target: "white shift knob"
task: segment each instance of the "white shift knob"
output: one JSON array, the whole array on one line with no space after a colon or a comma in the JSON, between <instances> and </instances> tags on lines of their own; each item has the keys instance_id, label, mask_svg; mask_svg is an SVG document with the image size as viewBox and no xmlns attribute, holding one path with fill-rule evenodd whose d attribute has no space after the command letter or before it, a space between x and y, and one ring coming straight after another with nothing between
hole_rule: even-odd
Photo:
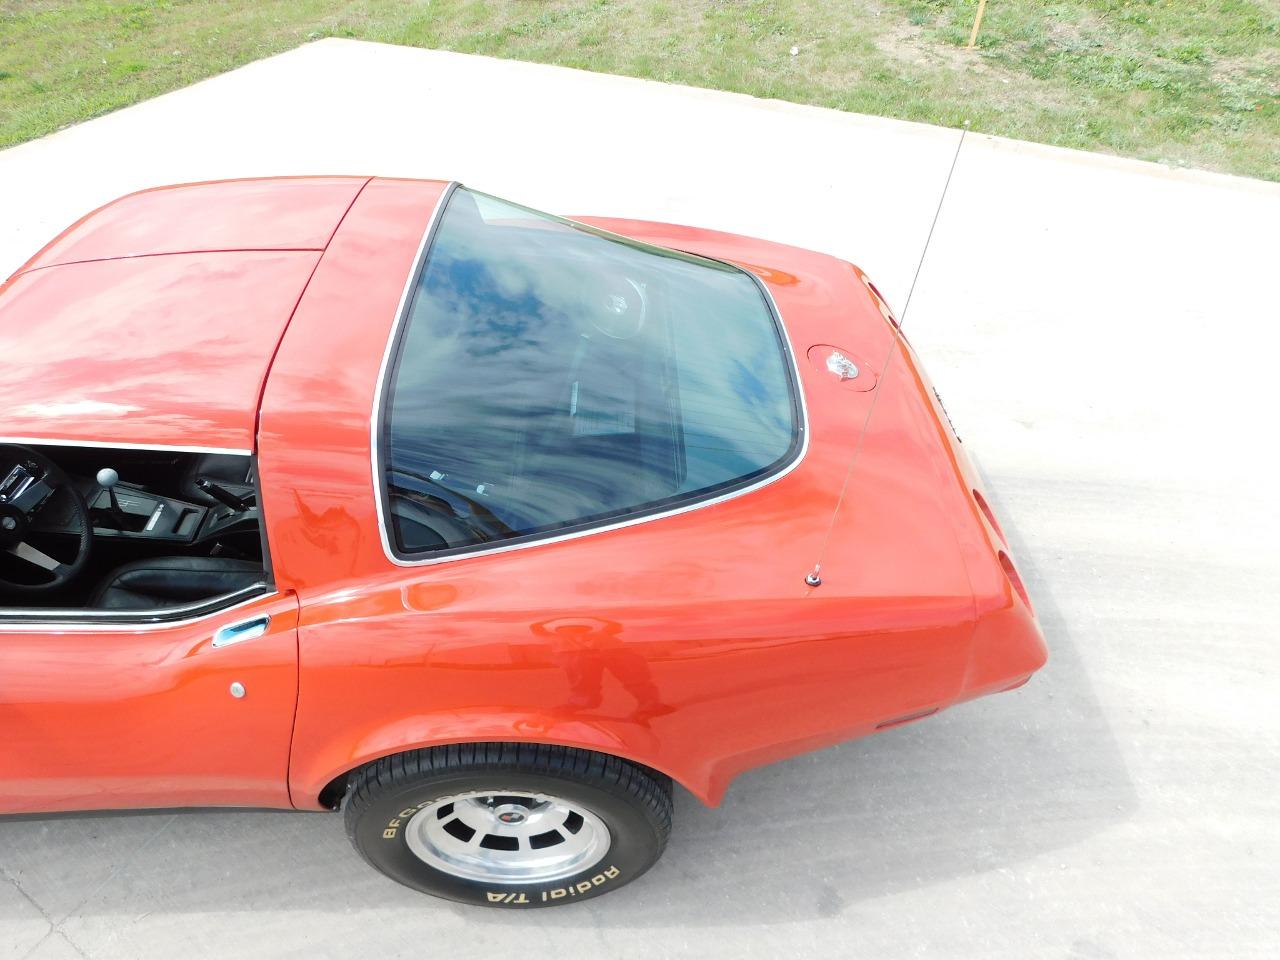
<instances>
[{"instance_id":1,"label":"white shift knob","mask_svg":"<svg viewBox=\"0 0 1280 960\"><path fill-rule=\"evenodd\" d=\"M97 483L102 487L109 490L119 483L119 474L115 469L107 467L99 470L96 475Z\"/></svg>"}]
</instances>

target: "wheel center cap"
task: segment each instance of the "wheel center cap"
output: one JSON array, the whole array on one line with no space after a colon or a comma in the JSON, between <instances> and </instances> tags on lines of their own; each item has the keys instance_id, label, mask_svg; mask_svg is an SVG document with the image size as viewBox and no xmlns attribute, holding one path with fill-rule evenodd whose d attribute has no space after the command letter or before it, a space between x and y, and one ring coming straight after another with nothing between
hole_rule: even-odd
<instances>
[{"instance_id":1,"label":"wheel center cap","mask_svg":"<svg viewBox=\"0 0 1280 960\"><path fill-rule=\"evenodd\" d=\"M505 804L495 809L494 814L497 820L502 823L508 825L516 825L525 822L528 816L528 810L522 806L515 804Z\"/></svg>"}]
</instances>

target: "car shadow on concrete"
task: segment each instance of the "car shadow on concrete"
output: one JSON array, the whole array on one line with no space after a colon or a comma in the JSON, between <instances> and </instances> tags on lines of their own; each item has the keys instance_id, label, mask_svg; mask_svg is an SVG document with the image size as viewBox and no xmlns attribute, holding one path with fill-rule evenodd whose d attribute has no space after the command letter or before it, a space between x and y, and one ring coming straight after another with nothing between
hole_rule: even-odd
<instances>
[{"instance_id":1,"label":"car shadow on concrete","mask_svg":"<svg viewBox=\"0 0 1280 960\"><path fill-rule=\"evenodd\" d=\"M646 877L615 895L561 909L514 915L425 898L376 875L349 849L339 816L243 811L206 811L0 819L0 872L56 922L73 915L81 937L126 915L135 926L192 913L269 912L263 930L297 910L351 915L353 925L376 909L380 925L422 930L439 911L452 911L470 923L632 929L651 927L766 924L832 916L879 897L1014 865L1078 842L1128 817L1137 801L1123 761L1076 648L1076 640L1028 546L1007 530L1051 647L1050 664L1023 689L961 706L923 722L751 772L734 783L720 809L708 809L682 790L677 797L676 826L666 855ZM248 937L255 926L242 916L239 933Z\"/></svg>"}]
</instances>

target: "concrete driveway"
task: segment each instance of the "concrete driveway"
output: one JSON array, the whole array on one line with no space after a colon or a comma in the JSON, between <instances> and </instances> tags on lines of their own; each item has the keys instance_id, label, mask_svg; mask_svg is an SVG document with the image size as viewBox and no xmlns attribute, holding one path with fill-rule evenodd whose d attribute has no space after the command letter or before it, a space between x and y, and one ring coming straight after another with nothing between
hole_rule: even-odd
<instances>
[{"instance_id":1,"label":"concrete driveway","mask_svg":"<svg viewBox=\"0 0 1280 960\"><path fill-rule=\"evenodd\" d=\"M986 474L1052 645L1051 664L1028 686L912 726L745 775L715 811L680 793L672 847L650 875L617 895L559 910L507 915L422 898L367 870L348 847L336 816L252 812L183 812L0 821L0 957L726 957L1273 958L1280 954L1280 523L1277 507L1277 331L1280 324L1280 185L1190 172L873 118L554 68L329 39L0 154L0 276L85 210L131 189L165 182L265 174L343 172L451 178L555 212L639 217L717 227L822 249L862 264L888 295Z\"/></svg>"}]
</instances>

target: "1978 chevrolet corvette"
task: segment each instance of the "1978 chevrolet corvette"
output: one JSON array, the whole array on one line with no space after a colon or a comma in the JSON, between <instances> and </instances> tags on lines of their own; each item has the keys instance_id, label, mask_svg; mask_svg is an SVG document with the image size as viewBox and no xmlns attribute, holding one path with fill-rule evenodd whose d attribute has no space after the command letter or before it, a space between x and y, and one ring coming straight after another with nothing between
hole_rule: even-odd
<instances>
[{"instance_id":1,"label":"1978 chevrolet corvette","mask_svg":"<svg viewBox=\"0 0 1280 960\"><path fill-rule=\"evenodd\" d=\"M670 831L673 780L712 805L742 770L927 716L958 702L1020 686L1046 661L1045 645L1003 535L956 435L886 303L857 267L825 255L724 233L630 220L558 219L444 182L335 177L216 182L154 189L122 198L75 223L0 286L0 813L224 805L343 811L353 845L375 867L401 883L451 899L518 909L597 897L638 877L658 859Z\"/></svg>"}]
</instances>

